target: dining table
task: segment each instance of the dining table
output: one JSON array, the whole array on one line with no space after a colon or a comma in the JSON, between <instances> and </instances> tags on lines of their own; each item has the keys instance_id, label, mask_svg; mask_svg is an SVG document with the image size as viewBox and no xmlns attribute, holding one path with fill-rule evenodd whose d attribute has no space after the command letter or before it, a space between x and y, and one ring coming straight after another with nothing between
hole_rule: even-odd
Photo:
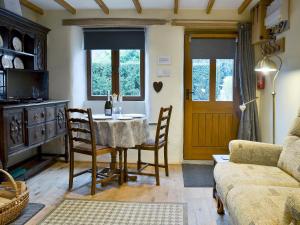
<instances>
[{"instance_id":1,"label":"dining table","mask_svg":"<svg viewBox=\"0 0 300 225\"><path fill-rule=\"evenodd\" d=\"M130 180L136 180L136 176L128 176L127 159L127 150L143 143L145 143L149 136L149 128L148 121L147 117L143 114L119 114L110 116L106 116L103 114L93 114L93 121L95 126L96 140L96 145L108 146L112 147L116 149L119 155L120 184L121 184ZM112 157L112 166L117 164L116 157Z\"/></svg>"}]
</instances>

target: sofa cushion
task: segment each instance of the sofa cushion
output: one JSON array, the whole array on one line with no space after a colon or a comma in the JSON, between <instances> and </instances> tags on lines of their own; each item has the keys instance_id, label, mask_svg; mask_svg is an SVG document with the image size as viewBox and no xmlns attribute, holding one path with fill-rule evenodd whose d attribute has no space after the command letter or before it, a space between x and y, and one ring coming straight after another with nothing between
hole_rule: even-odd
<instances>
[{"instance_id":1,"label":"sofa cushion","mask_svg":"<svg viewBox=\"0 0 300 225\"><path fill-rule=\"evenodd\" d=\"M300 195L300 188L291 188L272 186L244 185L239 186L231 190L227 197L228 202L227 209L229 213L234 224L241 225L289 225L292 219L290 217L286 217L286 212L285 207L288 196L294 193Z\"/></svg>"},{"instance_id":2,"label":"sofa cushion","mask_svg":"<svg viewBox=\"0 0 300 225\"><path fill-rule=\"evenodd\" d=\"M300 138L297 136L288 136L285 141L284 147L282 152L279 158L278 165L279 169L280 168L292 176L300 182Z\"/></svg>"},{"instance_id":3,"label":"sofa cushion","mask_svg":"<svg viewBox=\"0 0 300 225\"><path fill-rule=\"evenodd\" d=\"M262 185L281 186L290 187L300 187L300 183L292 177L279 168L277 167L266 166L249 164L238 164L230 162L226 163L218 163L214 170L214 175L217 189L219 196L226 207L227 202L226 198L229 191L233 188L238 185L245 185L249 184Z\"/></svg>"}]
</instances>

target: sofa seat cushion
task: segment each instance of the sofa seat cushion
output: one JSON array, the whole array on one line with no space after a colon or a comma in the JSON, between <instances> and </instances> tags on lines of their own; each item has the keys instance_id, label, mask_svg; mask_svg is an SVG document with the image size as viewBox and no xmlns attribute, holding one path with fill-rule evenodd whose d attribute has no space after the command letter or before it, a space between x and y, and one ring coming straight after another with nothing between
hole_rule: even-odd
<instances>
[{"instance_id":1,"label":"sofa seat cushion","mask_svg":"<svg viewBox=\"0 0 300 225\"><path fill-rule=\"evenodd\" d=\"M288 136L285 141L282 153L281 154L278 163L278 167L280 168L292 176L300 182L300 138L297 136Z\"/></svg>"},{"instance_id":2,"label":"sofa seat cushion","mask_svg":"<svg viewBox=\"0 0 300 225\"><path fill-rule=\"evenodd\" d=\"M249 184L262 185L278 186L291 187L300 187L300 184L297 180L290 176L278 167L264 166L260 165L246 164L238 164L230 162L226 163L218 163L214 170L214 176L218 193L225 207L227 204L226 198L229 191L233 188L238 185L245 185Z\"/></svg>"},{"instance_id":3,"label":"sofa seat cushion","mask_svg":"<svg viewBox=\"0 0 300 225\"><path fill-rule=\"evenodd\" d=\"M285 206L289 195L295 193L300 195L300 188L292 188L273 186L245 185L241 185L236 187L230 191L227 197L228 202L227 209L230 216L234 225L289 225L292 219L286 216Z\"/></svg>"}]
</instances>

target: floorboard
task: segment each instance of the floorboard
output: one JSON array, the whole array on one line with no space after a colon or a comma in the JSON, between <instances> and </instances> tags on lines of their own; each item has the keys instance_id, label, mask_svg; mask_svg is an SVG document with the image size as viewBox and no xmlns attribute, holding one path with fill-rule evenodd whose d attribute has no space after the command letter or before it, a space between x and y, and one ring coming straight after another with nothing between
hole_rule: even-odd
<instances>
[{"instance_id":1,"label":"floorboard","mask_svg":"<svg viewBox=\"0 0 300 225\"><path fill-rule=\"evenodd\" d=\"M89 195L90 191L90 183L91 179L89 174L84 175L75 179L74 188L71 192L68 192L68 164L63 162L59 162L27 181L27 183L30 193L30 202L44 203L46 207L32 219L26 225L37 224L46 215L52 210L65 198L88 199L100 200L123 201L158 202L185 202L188 206L188 213L189 225L231 225L228 215L221 216L216 213L216 203L212 196L212 188L184 188L183 181L182 170L181 165L170 165L170 176L166 177L162 168L161 171L161 185L156 187L154 177L145 177L139 176L137 182L130 182L121 186L114 182L105 187L97 186L96 195L93 196ZM83 162L78 162L75 167L80 171L89 167L89 163Z\"/></svg>"}]
</instances>

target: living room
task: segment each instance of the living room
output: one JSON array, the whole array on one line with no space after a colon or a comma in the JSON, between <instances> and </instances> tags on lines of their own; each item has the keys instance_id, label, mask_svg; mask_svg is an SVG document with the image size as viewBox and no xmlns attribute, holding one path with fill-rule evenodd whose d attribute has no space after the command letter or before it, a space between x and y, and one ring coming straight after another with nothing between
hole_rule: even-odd
<instances>
[{"instance_id":1,"label":"living room","mask_svg":"<svg viewBox=\"0 0 300 225\"><path fill-rule=\"evenodd\" d=\"M0 201L0 217L3 224L203 224L257 225L300 224L300 148L299 101L300 67L298 61L300 46L297 45L300 27L297 23L300 17L300 2L295 0L73 0L0 0L0 51L1 57L0 82L1 148L0 155L3 177L8 177L8 182L1 182Z\"/></svg>"}]
</instances>

